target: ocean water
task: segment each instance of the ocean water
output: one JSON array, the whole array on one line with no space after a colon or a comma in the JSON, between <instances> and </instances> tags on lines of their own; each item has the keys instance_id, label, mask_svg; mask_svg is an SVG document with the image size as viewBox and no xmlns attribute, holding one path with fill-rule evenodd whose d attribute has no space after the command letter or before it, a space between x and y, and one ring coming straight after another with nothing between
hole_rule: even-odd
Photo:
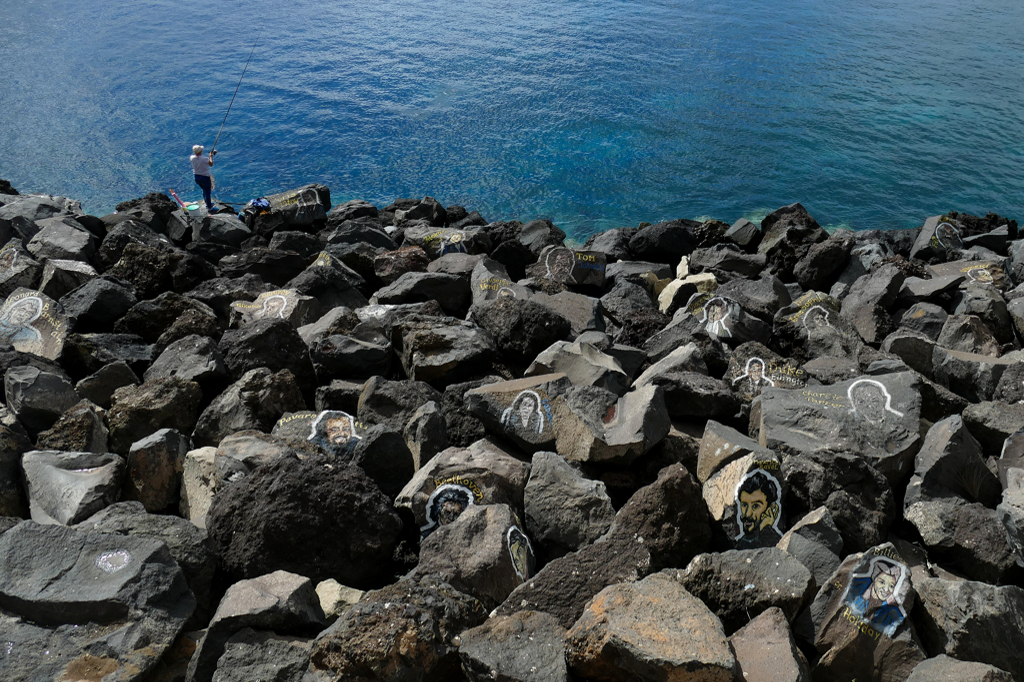
<instances>
[{"instance_id":1,"label":"ocean water","mask_svg":"<svg viewBox=\"0 0 1024 682\"><path fill-rule=\"evenodd\" d=\"M488 220L550 218L578 240L597 230L681 217L754 218L798 200L823 224L858 229L909 227L948 209L1023 217L1024 5L1017 0L862 0L845 4L809 0L566 0L559 2L489 0L251 1L139 0L8 0L0 4L0 175L21 191L41 191L79 198L89 213L106 214L121 200L175 187L184 198L199 198L187 159L194 142L211 147L258 31L263 32L220 139L214 196L235 203L316 181L329 185L335 203L359 197L382 206L396 198L428 195L481 212Z\"/></svg>"}]
</instances>

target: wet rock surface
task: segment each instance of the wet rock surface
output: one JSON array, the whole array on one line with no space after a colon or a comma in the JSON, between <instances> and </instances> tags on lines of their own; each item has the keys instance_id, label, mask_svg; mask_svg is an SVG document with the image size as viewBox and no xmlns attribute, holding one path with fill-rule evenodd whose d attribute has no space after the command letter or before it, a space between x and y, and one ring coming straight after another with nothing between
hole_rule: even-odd
<instances>
[{"instance_id":1,"label":"wet rock surface","mask_svg":"<svg viewBox=\"0 0 1024 682\"><path fill-rule=\"evenodd\" d=\"M496 222L430 197L405 198L383 208L358 199L333 207L327 186L309 185L273 195L266 214L222 212L191 222L162 194L130 200L106 217L85 216L75 200L16 194L0 211L0 368L6 381L0 432L0 678L7 680L462 680L674 679L867 680L1019 678L1024 584L1024 326L1020 232L1010 218L948 212L910 230L827 233L800 203L781 207L759 223L677 220L609 230L580 245L550 220Z\"/></svg>"}]
</instances>

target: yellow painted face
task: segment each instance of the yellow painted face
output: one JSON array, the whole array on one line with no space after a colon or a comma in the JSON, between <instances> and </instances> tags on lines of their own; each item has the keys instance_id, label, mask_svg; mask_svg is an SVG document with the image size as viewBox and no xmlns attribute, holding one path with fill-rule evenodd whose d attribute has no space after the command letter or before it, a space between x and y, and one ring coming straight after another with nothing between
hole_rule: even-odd
<instances>
[{"instance_id":1,"label":"yellow painted face","mask_svg":"<svg viewBox=\"0 0 1024 682\"><path fill-rule=\"evenodd\" d=\"M745 533L750 533L755 531L760 520L768 507L767 498L764 492L760 490L756 490L752 492L741 492L739 496L741 517Z\"/></svg>"}]
</instances>

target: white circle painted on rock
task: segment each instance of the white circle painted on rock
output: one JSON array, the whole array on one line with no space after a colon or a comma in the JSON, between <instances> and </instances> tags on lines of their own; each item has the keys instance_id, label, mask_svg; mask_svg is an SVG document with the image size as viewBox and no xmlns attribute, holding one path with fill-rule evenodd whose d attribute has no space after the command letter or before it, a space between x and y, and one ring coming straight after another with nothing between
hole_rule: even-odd
<instances>
[{"instance_id":1,"label":"white circle painted on rock","mask_svg":"<svg viewBox=\"0 0 1024 682\"><path fill-rule=\"evenodd\" d=\"M132 561L132 555L126 550L116 550L114 551L104 552L97 557L95 562L97 567L104 572L108 574L112 574L120 571L127 567Z\"/></svg>"}]
</instances>

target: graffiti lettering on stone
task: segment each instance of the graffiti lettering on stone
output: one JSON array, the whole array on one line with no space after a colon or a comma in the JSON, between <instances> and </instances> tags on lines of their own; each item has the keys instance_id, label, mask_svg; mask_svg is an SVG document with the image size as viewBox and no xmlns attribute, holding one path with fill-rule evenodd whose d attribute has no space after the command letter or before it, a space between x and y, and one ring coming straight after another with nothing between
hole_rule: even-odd
<instances>
[{"instance_id":1,"label":"graffiti lettering on stone","mask_svg":"<svg viewBox=\"0 0 1024 682\"><path fill-rule=\"evenodd\" d=\"M500 422L508 428L522 432L541 434L550 422L551 415L550 406L546 404L548 400L542 398L535 390L523 390L515 397L510 406L503 411Z\"/></svg>"},{"instance_id":2,"label":"graffiti lettering on stone","mask_svg":"<svg viewBox=\"0 0 1024 682\"><path fill-rule=\"evenodd\" d=\"M311 432L307 439L329 453L337 455L349 455L361 438L357 432L357 423L351 415L342 411L322 411L311 423Z\"/></svg>"},{"instance_id":3,"label":"graffiti lettering on stone","mask_svg":"<svg viewBox=\"0 0 1024 682\"><path fill-rule=\"evenodd\" d=\"M869 379L860 379L851 384L847 392L851 407L850 412L859 415L871 423L878 423L883 421L889 413L899 417L904 417L903 413L894 409L892 405L892 397L884 385L880 381Z\"/></svg>"},{"instance_id":4,"label":"graffiti lettering on stone","mask_svg":"<svg viewBox=\"0 0 1024 682\"><path fill-rule=\"evenodd\" d=\"M435 478L433 482L436 488L449 484L455 484L469 489L473 496L474 501L478 504L482 503L483 495L481 490L476 482L471 479L458 475L454 475L439 479Z\"/></svg>"},{"instance_id":5,"label":"graffiti lettering on stone","mask_svg":"<svg viewBox=\"0 0 1024 682\"><path fill-rule=\"evenodd\" d=\"M474 504L475 495L471 489L458 483L448 483L437 487L428 499L426 506L426 523L420 528L421 534L424 538L439 526L450 524L470 506Z\"/></svg>"},{"instance_id":6,"label":"graffiti lettering on stone","mask_svg":"<svg viewBox=\"0 0 1024 682\"><path fill-rule=\"evenodd\" d=\"M514 570L520 579L524 581L528 579L532 555L533 553L531 545L527 537L518 526L512 526L508 529L507 536L507 540L508 548Z\"/></svg>"},{"instance_id":7,"label":"graffiti lettering on stone","mask_svg":"<svg viewBox=\"0 0 1024 682\"><path fill-rule=\"evenodd\" d=\"M132 562L132 556L128 550L116 550L102 553L95 559L95 565L105 573L110 574L116 573L127 567Z\"/></svg>"},{"instance_id":8,"label":"graffiti lettering on stone","mask_svg":"<svg viewBox=\"0 0 1024 682\"><path fill-rule=\"evenodd\" d=\"M782 536L779 526L782 514L782 488L776 477L763 468L756 468L746 474L738 483L735 494L737 521L740 531L735 538L737 545L743 548L766 547L775 546ZM778 463L772 462L776 471Z\"/></svg>"},{"instance_id":9,"label":"graffiti lettering on stone","mask_svg":"<svg viewBox=\"0 0 1024 682\"><path fill-rule=\"evenodd\" d=\"M489 292L491 291L500 292L502 289L510 287L513 283L509 280L501 278L488 278L479 282L478 286L480 290Z\"/></svg>"},{"instance_id":10,"label":"graffiti lettering on stone","mask_svg":"<svg viewBox=\"0 0 1024 682\"><path fill-rule=\"evenodd\" d=\"M826 312L831 312L827 308L834 308L830 303L830 298L826 295L815 292L807 292L792 303L797 307L797 311L787 316L786 319L790 322L795 324L801 321L811 308L820 307L823 302L827 306Z\"/></svg>"},{"instance_id":11,"label":"graffiti lettering on stone","mask_svg":"<svg viewBox=\"0 0 1024 682\"><path fill-rule=\"evenodd\" d=\"M903 604L909 591L908 575L909 569L898 557L866 555L866 560L851 574L849 584L842 598L844 606L843 617L861 627L861 631L877 640L881 634L891 637L907 615Z\"/></svg>"},{"instance_id":12,"label":"graffiti lettering on stone","mask_svg":"<svg viewBox=\"0 0 1024 682\"><path fill-rule=\"evenodd\" d=\"M59 354L66 328L65 322L54 314L52 301L30 290L21 290L13 293L0 309L0 342L11 344L15 349L53 359Z\"/></svg>"}]
</instances>

